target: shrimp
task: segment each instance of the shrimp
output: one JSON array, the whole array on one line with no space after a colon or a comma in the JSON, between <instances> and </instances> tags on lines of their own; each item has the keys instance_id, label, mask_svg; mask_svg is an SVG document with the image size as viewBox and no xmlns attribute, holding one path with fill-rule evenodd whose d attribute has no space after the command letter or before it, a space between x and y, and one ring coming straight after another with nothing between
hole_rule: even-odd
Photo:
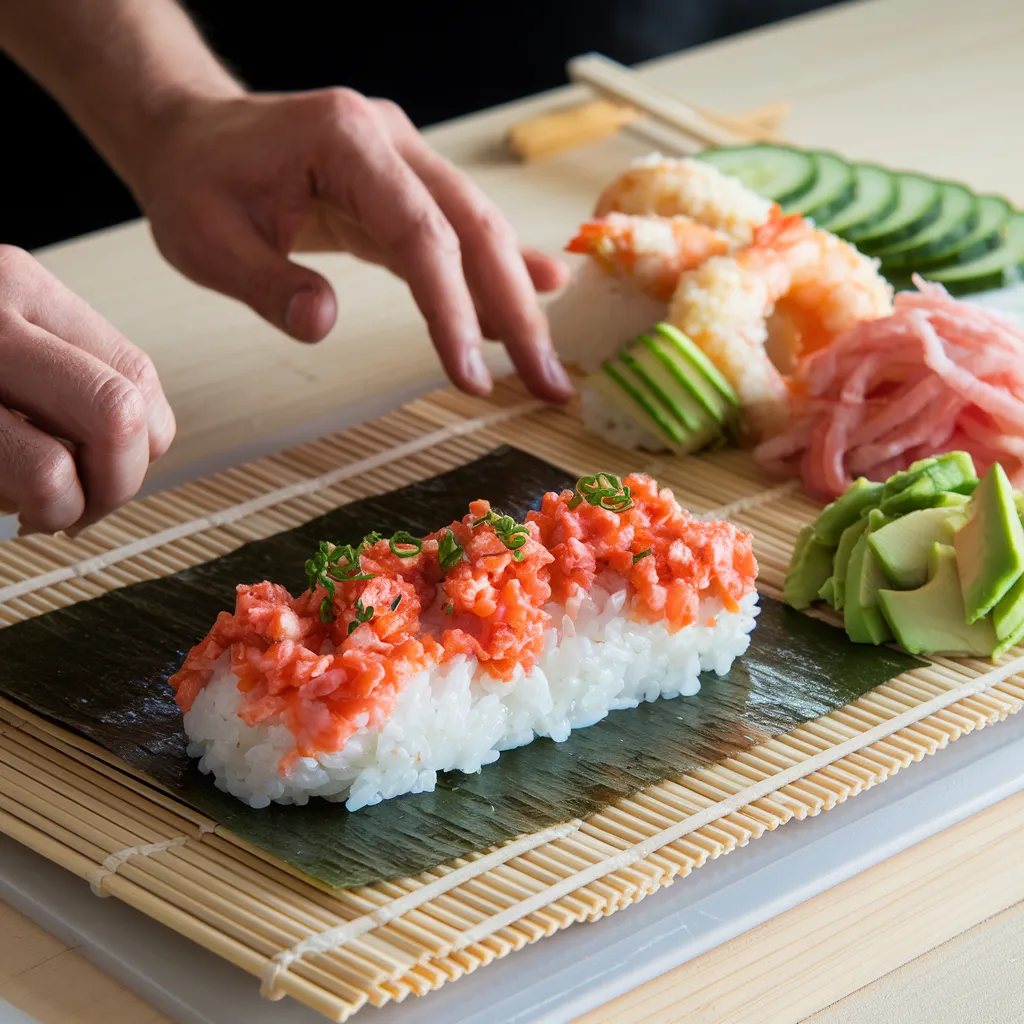
<instances>
[{"instance_id":1,"label":"shrimp","mask_svg":"<svg viewBox=\"0 0 1024 1024\"><path fill-rule=\"evenodd\" d=\"M753 192L736 179L725 175L712 165L693 159L671 159L654 154L636 162L603 191L595 208L595 215L600 217L613 212L637 215L686 216L701 224L726 233L736 246L746 246L752 243L754 230L768 220L773 208L772 203Z\"/></svg>"},{"instance_id":2,"label":"shrimp","mask_svg":"<svg viewBox=\"0 0 1024 1024\"><path fill-rule=\"evenodd\" d=\"M770 246L784 258L792 276L791 288L778 301L769 325L768 351L782 372L792 373L801 358L827 346L837 337L860 323L891 315L893 308L893 288L878 271L879 262L860 253L854 246L797 215L785 216L775 215L755 232L756 244Z\"/></svg>"},{"instance_id":3,"label":"shrimp","mask_svg":"<svg viewBox=\"0 0 1024 1024\"><path fill-rule=\"evenodd\" d=\"M632 281L640 290L665 303L671 298L681 273L698 265L713 255L725 254L732 248L729 238L723 233L681 216L668 218L629 215L613 213L602 218L584 223L565 249L570 252L588 254L607 274Z\"/></svg>"},{"instance_id":4,"label":"shrimp","mask_svg":"<svg viewBox=\"0 0 1024 1024\"><path fill-rule=\"evenodd\" d=\"M791 289L792 275L785 259L771 245L753 245L730 256L715 256L696 268L681 275L668 314L669 321L700 347L733 386L744 412L744 427L756 438L769 436L784 425L788 415L789 394L786 382L767 353L768 321L776 302Z\"/></svg>"}]
</instances>

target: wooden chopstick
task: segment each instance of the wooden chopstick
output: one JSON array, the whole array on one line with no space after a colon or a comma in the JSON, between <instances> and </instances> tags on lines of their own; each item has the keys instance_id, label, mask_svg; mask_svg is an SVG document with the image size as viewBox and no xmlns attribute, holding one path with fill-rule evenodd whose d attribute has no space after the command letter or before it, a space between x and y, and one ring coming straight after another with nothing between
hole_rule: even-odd
<instances>
[{"instance_id":1,"label":"wooden chopstick","mask_svg":"<svg viewBox=\"0 0 1024 1024\"><path fill-rule=\"evenodd\" d=\"M623 130L643 135L668 152L695 147L680 145L684 137L674 130L655 123L643 112L630 105L603 99L598 99L518 122L507 132L507 142L511 150L522 160L532 162L553 157L558 154L611 137ZM777 130L789 112L790 104L782 102L764 106L740 115L724 115L701 109L700 114L709 120L716 121L752 141L779 142Z\"/></svg>"},{"instance_id":2,"label":"wooden chopstick","mask_svg":"<svg viewBox=\"0 0 1024 1024\"><path fill-rule=\"evenodd\" d=\"M691 106L663 93L644 83L629 69L599 54L589 54L572 59L567 66L568 75L572 81L586 84L604 97L624 103L644 112L655 120L687 135L706 146L727 146L741 144L750 140L749 134L742 133L722 122L721 115L715 120L710 119Z\"/></svg>"}]
</instances>

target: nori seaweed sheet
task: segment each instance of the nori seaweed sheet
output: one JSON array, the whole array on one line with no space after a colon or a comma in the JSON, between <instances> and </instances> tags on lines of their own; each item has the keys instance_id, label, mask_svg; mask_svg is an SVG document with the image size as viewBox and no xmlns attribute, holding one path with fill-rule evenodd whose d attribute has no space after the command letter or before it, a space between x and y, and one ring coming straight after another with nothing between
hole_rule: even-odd
<instances>
[{"instance_id":1,"label":"nori seaweed sheet","mask_svg":"<svg viewBox=\"0 0 1024 1024\"><path fill-rule=\"evenodd\" d=\"M132 585L0 630L0 693L107 748L243 839L331 886L344 887L409 876L465 853L596 810L647 785L710 764L842 706L920 662L898 651L851 644L841 632L765 597L749 651L725 678L705 676L698 696L657 701L614 713L558 744L544 738L507 753L475 775L453 772L440 777L434 793L405 796L351 813L340 804L315 799L304 807L275 806L257 811L218 790L187 755L180 714L167 683L191 647L206 634L220 610L233 607L235 585L271 579L297 592L304 586L303 563L321 539L354 544L369 531L426 533L464 515L468 501L482 496L519 519L547 492L573 485L566 472L508 446L446 474L337 509L302 526L247 545L230 554L164 578Z\"/></svg>"}]
</instances>

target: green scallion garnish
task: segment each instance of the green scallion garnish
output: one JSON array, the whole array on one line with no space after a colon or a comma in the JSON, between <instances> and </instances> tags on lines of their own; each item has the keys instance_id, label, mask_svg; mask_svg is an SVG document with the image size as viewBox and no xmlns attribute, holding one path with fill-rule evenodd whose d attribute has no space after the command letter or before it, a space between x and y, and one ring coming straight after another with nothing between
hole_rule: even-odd
<instances>
[{"instance_id":1,"label":"green scallion garnish","mask_svg":"<svg viewBox=\"0 0 1024 1024\"><path fill-rule=\"evenodd\" d=\"M448 602L444 608L444 613L447 615L452 615L454 609L453 602Z\"/></svg>"},{"instance_id":2,"label":"green scallion garnish","mask_svg":"<svg viewBox=\"0 0 1024 1024\"><path fill-rule=\"evenodd\" d=\"M359 559L362 551L362 544L355 548L351 545L333 545L326 541L321 541L313 558L305 562L305 572L309 590L314 592L319 585L326 590L329 598L335 597L335 583L345 583L373 579L375 574L362 572ZM334 616L330 601L325 598L320 607L320 615L323 622L333 621Z\"/></svg>"},{"instance_id":3,"label":"green scallion garnish","mask_svg":"<svg viewBox=\"0 0 1024 1024\"><path fill-rule=\"evenodd\" d=\"M347 634L351 635L358 626L371 620L374 615L374 608L371 606L367 608L363 606L361 599L357 599L356 604L355 619L349 623Z\"/></svg>"},{"instance_id":4,"label":"green scallion garnish","mask_svg":"<svg viewBox=\"0 0 1024 1024\"><path fill-rule=\"evenodd\" d=\"M446 571L452 569L463 559L465 552L463 548L458 542L451 528L447 528L439 541L438 556L441 568Z\"/></svg>"},{"instance_id":5,"label":"green scallion garnish","mask_svg":"<svg viewBox=\"0 0 1024 1024\"><path fill-rule=\"evenodd\" d=\"M422 549L422 540L415 537L406 531L397 531L389 540L389 546L391 553L401 558L409 558L418 555Z\"/></svg>"},{"instance_id":6,"label":"green scallion garnish","mask_svg":"<svg viewBox=\"0 0 1024 1024\"><path fill-rule=\"evenodd\" d=\"M400 604L402 599L403 595L399 594L394 600L391 604L391 610L396 611Z\"/></svg>"},{"instance_id":7,"label":"green scallion garnish","mask_svg":"<svg viewBox=\"0 0 1024 1024\"><path fill-rule=\"evenodd\" d=\"M634 555L632 559L633 564L635 564L652 553L650 548L639 553Z\"/></svg>"},{"instance_id":8,"label":"green scallion garnish","mask_svg":"<svg viewBox=\"0 0 1024 1024\"><path fill-rule=\"evenodd\" d=\"M521 550L529 538L529 531L527 525L518 523L510 516L492 510L485 516L472 523L474 528L486 524L492 526L496 535L506 548L513 552L514 561L522 561L525 556L525 552Z\"/></svg>"},{"instance_id":9,"label":"green scallion garnish","mask_svg":"<svg viewBox=\"0 0 1024 1024\"><path fill-rule=\"evenodd\" d=\"M580 478L576 484L575 493L568 503L569 509L574 509L584 501L592 505L614 512L624 512L633 506L630 488L622 483L616 475L605 472L601 472L593 476Z\"/></svg>"}]
</instances>

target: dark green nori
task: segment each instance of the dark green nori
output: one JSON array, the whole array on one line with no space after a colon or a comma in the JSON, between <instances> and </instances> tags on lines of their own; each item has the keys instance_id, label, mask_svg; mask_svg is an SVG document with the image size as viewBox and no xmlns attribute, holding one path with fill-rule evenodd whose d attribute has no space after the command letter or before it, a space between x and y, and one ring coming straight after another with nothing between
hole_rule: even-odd
<instances>
[{"instance_id":1,"label":"dark green nori","mask_svg":"<svg viewBox=\"0 0 1024 1024\"><path fill-rule=\"evenodd\" d=\"M844 705L920 662L894 650L850 644L841 632L765 598L750 649L725 679L706 675L698 697L663 700L616 713L558 745L544 738L508 753L476 775L442 775L434 793L402 797L349 814L342 805L315 799L306 806L253 809L218 790L186 754L180 714L165 680L179 668L189 647L205 636L219 611L233 607L235 585L271 579L297 592L305 586L303 565L320 540L356 544L371 529L389 535L402 528L421 536L465 514L469 500L484 496L519 521L544 492L573 486L575 481L562 471L520 451L504 447L464 467L392 493L350 504L297 528L245 546L231 554L165 578L134 585L0 630L0 692L112 751L245 840L332 886L350 886L415 874L454 857L595 810L639 788L716 761Z\"/></svg>"}]
</instances>

